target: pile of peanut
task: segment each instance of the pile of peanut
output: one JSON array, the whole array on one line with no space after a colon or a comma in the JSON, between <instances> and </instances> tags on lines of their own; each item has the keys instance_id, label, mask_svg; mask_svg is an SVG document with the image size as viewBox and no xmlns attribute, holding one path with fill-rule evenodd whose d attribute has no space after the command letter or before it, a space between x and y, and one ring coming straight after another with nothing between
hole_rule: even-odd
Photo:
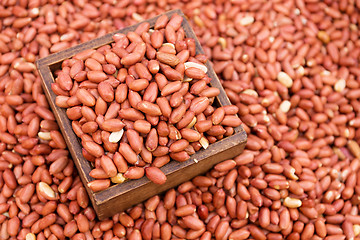
<instances>
[{"instance_id":1,"label":"pile of peanut","mask_svg":"<svg viewBox=\"0 0 360 240\"><path fill-rule=\"evenodd\" d=\"M166 239L258 239L329 240L360 239L360 218L359 214L360 194L360 115L359 18L360 1L344 0L335 1L291 0L270 1L248 0L197 0L189 1L169 0L75 1L3 0L0 7L0 233L0 239ZM248 142L243 154L219 164L207 173L103 221L98 220L70 157L68 150L44 95L34 63L37 59L152 17L168 10L181 8L192 25L229 98L238 108L238 113L248 134Z\"/></svg>"},{"instance_id":2,"label":"pile of peanut","mask_svg":"<svg viewBox=\"0 0 360 240\"><path fill-rule=\"evenodd\" d=\"M213 102L220 92L218 88L208 86L211 80L206 74L208 68L203 64L208 60L204 55L196 54L195 40L187 37L181 25L184 19L176 13L169 19L165 14L158 18L152 30L148 22L141 23L135 31L124 34L115 34L112 46L106 45L96 49L86 50L63 62L61 70L56 71L55 83L52 83L52 89L57 94L56 105L65 109L76 135L80 138L83 149L83 156L95 166L89 175L96 179L87 184L95 192L108 188L111 183L121 183L129 179L138 179L146 175L153 183L162 184L166 183L166 175L159 169L172 159L181 162L187 161L191 155L202 148L206 149L208 145L234 133L234 127L241 125L241 121L236 115L239 109L233 105L216 108Z\"/></svg>"}]
</instances>

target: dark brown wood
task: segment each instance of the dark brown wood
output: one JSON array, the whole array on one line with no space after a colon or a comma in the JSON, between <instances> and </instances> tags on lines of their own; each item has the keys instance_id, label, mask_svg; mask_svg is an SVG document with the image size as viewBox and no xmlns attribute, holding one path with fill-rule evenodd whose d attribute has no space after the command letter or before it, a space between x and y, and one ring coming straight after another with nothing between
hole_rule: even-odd
<instances>
[{"instance_id":1,"label":"dark brown wood","mask_svg":"<svg viewBox=\"0 0 360 240\"><path fill-rule=\"evenodd\" d=\"M73 131L71 126L71 122L66 115L65 110L56 106L55 101L56 96L51 89L51 85L54 81L53 72L61 67L62 62L78 53L88 49L94 49L113 42L112 36L117 33L126 33L130 31L134 31L140 23L65 50L61 52L50 55L36 62L42 81L43 89L55 116L81 178L89 195L94 208L100 220L104 219L113 215L147 199L153 195L158 194L178 185L198 175L206 172L217 163L224 160L232 158L241 153L245 146L247 138L245 131L241 127L235 128L235 134L222 140L210 145L206 150L202 150L192 155L188 161L180 163L172 161L160 169L167 175L167 182L162 185L154 184L145 177L137 180L132 180L119 184L113 186L103 191L94 193L88 188L87 183L93 180L89 175L91 168L90 163L82 156L82 147L79 140ZM220 94L216 100L219 106L229 105L230 102L216 75L209 62L207 62L208 74L211 79L211 85L220 89ZM169 18L175 13L181 15L184 19L182 25L187 37L196 39L196 50L198 54L203 53L202 49L199 42L184 15L180 10L174 10L169 12L165 13ZM159 16L147 20L152 28Z\"/></svg>"}]
</instances>

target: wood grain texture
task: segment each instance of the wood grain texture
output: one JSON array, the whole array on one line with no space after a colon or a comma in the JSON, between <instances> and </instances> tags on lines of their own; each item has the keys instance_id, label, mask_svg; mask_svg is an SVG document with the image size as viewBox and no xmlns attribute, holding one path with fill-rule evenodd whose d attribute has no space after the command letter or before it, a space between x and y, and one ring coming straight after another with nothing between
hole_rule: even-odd
<instances>
[{"instance_id":1,"label":"wood grain texture","mask_svg":"<svg viewBox=\"0 0 360 240\"><path fill-rule=\"evenodd\" d=\"M103 191L94 193L88 188L87 183L93 180L89 175L91 168L90 164L82 155L82 147L79 140L72 129L71 122L68 118L65 110L56 106L55 101L56 96L51 89L51 85L54 81L53 72L61 67L62 62L78 53L88 49L94 49L113 42L112 36L117 33L126 33L130 31L134 31L141 23L131 26L90 41L48 56L36 62L42 81L43 89L55 116L81 178L89 195L94 208L100 220L104 219L113 215L147 199L153 195L158 194L178 185L198 175L206 172L219 162L234 157L242 152L245 146L247 138L245 131L241 127L235 128L235 134L222 140L212 144L205 150L200 151L191 156L189 160L181 163L172 161L160 169L167 175L167 182L162 185L154 184L145 177L137 180L131 180L121 184L115 185ZM219 106L230 105L230 102L221 84L209 62L207 62L208 74L211 79L211 85L221 90L216 100ZM169 12L165 13L169 18L176 13L182 16L184 19L182 26L187 37L195 39L197 54L204 54L199 42L184 15L180 10L174 10ZM153 27L156 21L159 16L145 21L150 22L150 27Z\"/></svg>"}]
</instances>

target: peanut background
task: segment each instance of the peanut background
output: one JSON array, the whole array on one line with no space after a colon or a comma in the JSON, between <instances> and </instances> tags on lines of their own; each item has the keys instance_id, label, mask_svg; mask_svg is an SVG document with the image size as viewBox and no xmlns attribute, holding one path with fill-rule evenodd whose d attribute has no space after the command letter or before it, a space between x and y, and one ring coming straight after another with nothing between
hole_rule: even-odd
<instances>
[{"instance_id":1,"label":"peanut background","mask_svg":"<svg viewBox=\"0 0 360 240\"><path fill-rule=\"evenodd\" d=\"M333 239L360 239L359 195L360 191L360 119L359 17L360 0L325 1L303 0L268 1L252 0L179 1L175 0L65 1L47 0L2 0L0 6L0 222L0 239L193 239ZM71 160L60 132L41 88L40 79L34 65L35 60L175 8L181 8L191 23L232 103L238 107L242 125L249 135L246 149L242 155L219 164L205 175L196 178L104 221L98 221ZM54 161L61 157L67 158L66 165L61 172L55 172Z\"/></svg>"}]
</instances>

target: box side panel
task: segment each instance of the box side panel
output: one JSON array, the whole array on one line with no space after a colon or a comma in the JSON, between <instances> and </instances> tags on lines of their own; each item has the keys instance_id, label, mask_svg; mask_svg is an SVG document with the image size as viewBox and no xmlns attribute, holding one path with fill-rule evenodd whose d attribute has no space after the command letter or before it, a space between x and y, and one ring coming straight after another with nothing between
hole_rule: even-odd
<instances>
[{"instance_id":1,"label":"box side panel","mask_svg":"<svg viewBox=\"0 0 360 240\"><path fill-rule=\"evenodd\" d=\"M205 151L201 151L196 154L192 155L191 159L181 164L174 161L161 168L163 172L167 174L167 182L162 185L155 184L144 177L138 180L134 180L104 191L96 195L97 202L101 202L99 205L99 209L98 218L103 219L112 215L116 212L122 211L151 197L156 194L158 194L189 180L198 175L203 174L213 167L216 164L224 160L230 159L240 154L243 150L246 144L246 136L245 132L240 132L228 138L213 144ZM115 194L117 197L112 198Z\"/></svg>"}]
</instances>

